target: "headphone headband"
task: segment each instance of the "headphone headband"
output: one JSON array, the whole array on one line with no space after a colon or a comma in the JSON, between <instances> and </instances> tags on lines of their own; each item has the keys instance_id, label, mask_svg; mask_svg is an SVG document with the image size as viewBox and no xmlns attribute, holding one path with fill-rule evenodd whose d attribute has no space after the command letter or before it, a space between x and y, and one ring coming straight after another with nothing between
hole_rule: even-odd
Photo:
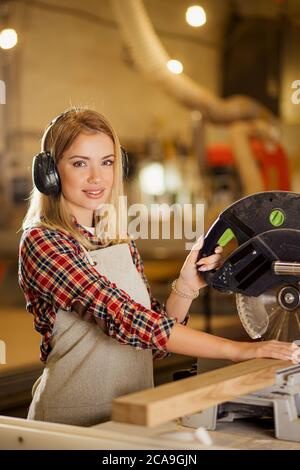
<instances>
[{"instance_id":1,"label":"headphone headband","mask_svg":"<svg viewBox=\"0 0 300 470\"><path fill-rule=\"evenodd\" d=\"M49 133L53 126L55 124L61 119L68 114L69 114L70 111L65 111L57 116L52 120L48 126L48 127L44 133L41 144L41 150L42 152L46 152L45 147L45 142Z\"/></svg>"}]
</instances>

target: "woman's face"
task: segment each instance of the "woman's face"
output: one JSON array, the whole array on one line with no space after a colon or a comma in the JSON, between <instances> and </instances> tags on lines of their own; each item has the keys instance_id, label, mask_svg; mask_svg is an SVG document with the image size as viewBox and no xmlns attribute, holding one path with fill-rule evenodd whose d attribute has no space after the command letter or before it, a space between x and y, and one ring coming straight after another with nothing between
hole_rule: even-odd
<instances>
[{"instance_id":1,"label":"woman's face","mask_svg":"<svg viewBox=\"0 0 300 470\"><path fill-rule=\"evenodd\" d=\"M115 152L114 151L114 144L111 138L104 133L98 132L90 135L82 133L78 136L70 147L63 153L62 157L57 166L60 177L63 195L70 209L70 213L75 216L79 224L91 227L93 219L93 212L109 199L113 184Z\"/></svg>"}]
</instances>

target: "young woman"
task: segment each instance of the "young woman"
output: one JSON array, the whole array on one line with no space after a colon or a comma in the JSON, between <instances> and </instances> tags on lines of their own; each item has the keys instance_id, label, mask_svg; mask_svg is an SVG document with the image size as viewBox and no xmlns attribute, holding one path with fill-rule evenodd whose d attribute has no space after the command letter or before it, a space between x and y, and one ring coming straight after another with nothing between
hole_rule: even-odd
<instances>
[{"instance_id":1,"label":"young woman","mask_svg":"<svg viewBox=\"0 0 300 470\"><path fill-rule=\"evenodd\" d=\"M196 263L197 254L202 245L200 238L188 255L165 303L161 305L151 294L141 259L134 240L120 229L125 216L119 203L123 190L122 177L124 158L117 135L107 120L97 112L85 109L71 109L54 120L45 132L42 141L42 152L35 158L33 167L34 186L27 215L24 220L19 255L19 282L26 299L26 307L34 316L35 329L42 335L41 359L45 364L45 369L35 388L28 418L70 424L90 426L109 418L112 400L116 397L153 386L152 357L162 357L170 352L210 358L224 358L239 362L259 356L298 361L297 346L273 341L253 343L233 341L190 329L186 325L189 307L205 283L196 271L216 268L220 262L221 248L217 247L215 254ZM107 217L104 231L101 209L107 203L116 210Z\"/></svg>"}]
</instances>

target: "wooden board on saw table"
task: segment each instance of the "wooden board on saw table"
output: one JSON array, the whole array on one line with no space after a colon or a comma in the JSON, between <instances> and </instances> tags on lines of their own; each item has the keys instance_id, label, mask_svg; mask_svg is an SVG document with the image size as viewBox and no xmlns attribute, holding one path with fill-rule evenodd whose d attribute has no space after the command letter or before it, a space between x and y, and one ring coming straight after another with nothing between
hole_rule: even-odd
<instances>
[{"instance_id":1,"label":"wooden board on saw table","mask_svg":"<svg viewBox=\"0 0 300 470\"><path fill-rule=\"evenodd\" d=\"M189 378L162 385L152 389L134 393L114 399L112 409L112 421L148 426L152 427L182 416L197 412L223 402L231 400L236 397L271 386L275 380L275 372L280 369L291 366L292 362L270 359L255 359L194 376Z\"/></svg>"}]
</instances>

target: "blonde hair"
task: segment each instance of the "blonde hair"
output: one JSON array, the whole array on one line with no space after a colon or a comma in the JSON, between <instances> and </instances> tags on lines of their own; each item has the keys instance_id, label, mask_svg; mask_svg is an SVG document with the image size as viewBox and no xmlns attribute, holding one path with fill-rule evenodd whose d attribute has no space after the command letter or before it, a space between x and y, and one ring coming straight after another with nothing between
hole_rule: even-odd
<instances>
[{"instance_id":1,"label":"blonde hair","mask_svg":"<svg viewBox=\"0 0 300 470\"><path fill-rule=\"evenodd\" d=\"M81 133L92 134L99 132L103 133L110 137L114 144L115 157L114 164L114 182L108 203L114 207L114 214L109 210L106 221L108 230L103 233L103 217L95 211L94 215L95 221L95 236L99 238L103 246L125 242L129 243L130 239L128 233L121 232L127 216L123 205L119 204L124 195L123 182L122 154L118 137L114 129L104 116L95 111L81 107L76 107L68 110L46 129L43 135L41 145L43 151L50 151L57 166L64 153ZM59 230L69 233L81 244L86 248L92 250L97 248L82 234L76 228L72 221L72 216L68 211L66 201L61 191L58 195L44 195L34 186L29 198L29 207L22 224L22 230L32 227L41 226L53 230ZM107 235L114 232L114 238Z\"/></svg>"}]
</instances>

